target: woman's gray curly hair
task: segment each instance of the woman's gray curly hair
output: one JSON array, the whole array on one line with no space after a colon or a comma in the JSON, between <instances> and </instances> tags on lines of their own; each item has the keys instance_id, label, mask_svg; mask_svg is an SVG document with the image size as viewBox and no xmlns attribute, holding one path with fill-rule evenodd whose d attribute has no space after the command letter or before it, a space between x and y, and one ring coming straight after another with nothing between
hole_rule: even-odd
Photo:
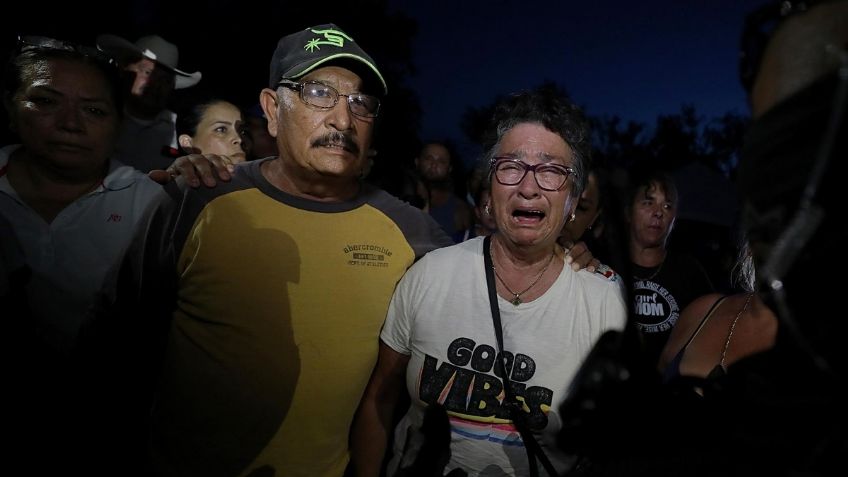
<instances>
[{"instance_id":1,"label":"woman's gray curly hair","mask_svg":"<svg viewBox=\"0 0 848 477\"><path fill-rule=\"evenodd\" d=\"M585 187L586 175L591 157L591 149L589 124L582 110L567 97L554 88L542 87L534 90L514 94L497 103L487 132L484 136L482 160L487 164L488 172L487 176L490 182L493 171L493 160L501 140L506 133L517 125L525 123L539 124L562 137L572 150L574 158L573 167L575 171L571 193L572 197L579 197Z\"/></svg>"}]
</instances>

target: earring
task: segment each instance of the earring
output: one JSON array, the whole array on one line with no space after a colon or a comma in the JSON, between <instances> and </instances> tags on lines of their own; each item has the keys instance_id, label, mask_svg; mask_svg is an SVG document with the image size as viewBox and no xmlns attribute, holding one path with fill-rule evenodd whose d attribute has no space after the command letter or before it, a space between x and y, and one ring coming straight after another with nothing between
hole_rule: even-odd
<instances>
[{"instance_id":1,"label":"earring","mask_svg":"<svg viewBox=\"0 0 848 477\"><path fill-rule=\"evenodd\" d=\"M487 203L485 206L484 210L486 215L491 215L490 209L490 205Z\"/></svg>"},{"instance_id":2,"label":"earring","mask_svg":"<svg viewBox=\"0 0 848 477\"><path fill-rule=\"evenodd\" d=\"M576 217L576 213L572 213L570 217L570 218L569 222L573 222L574 221Z\"/></svg>"}]
</instances>

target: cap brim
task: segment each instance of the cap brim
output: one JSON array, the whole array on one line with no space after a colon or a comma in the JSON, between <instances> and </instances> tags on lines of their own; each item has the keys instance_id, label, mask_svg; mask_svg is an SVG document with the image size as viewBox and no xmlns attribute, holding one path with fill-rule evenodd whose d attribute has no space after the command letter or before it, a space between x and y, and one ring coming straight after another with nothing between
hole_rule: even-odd
<instances>
[{"instance_id":1,"label":"cap brim","mask_svg":"<svg viewBox=\"0 0 848 477\"><path fill-rule=\"evenodd\" d=\"M296 79L330 62L347 59L351 59L367 67L369 71L375 75L383 89L383 95L387 94L387 85L383 77L376 66L361 56L349 53L339 53L341 54L332 55L310 64L301 64L291 69L282 75L281 79Z\"/></svg>"}]
</instances>

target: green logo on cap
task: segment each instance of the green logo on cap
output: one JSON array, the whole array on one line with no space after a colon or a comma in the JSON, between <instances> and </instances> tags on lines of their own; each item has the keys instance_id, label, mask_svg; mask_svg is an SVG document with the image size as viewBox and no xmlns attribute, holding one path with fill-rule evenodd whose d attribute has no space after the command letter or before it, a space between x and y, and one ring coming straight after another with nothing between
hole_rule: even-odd
<instances>
[{"instance_id":1,"label":"green logo on cap","mask_svg":"<svg viewBox=\"0 0 848 477\"><path fill-rule=\"evenodd\" d=\"M314 30L313 28L312 32L323 36L324 39L318 38L314 38L308 41L304 48L310 52L321 49L319 45L330 45L343 48L345 39L353 42L354 40L343 32L334 29L320 30Z\"/></svg>"}]
</instances>

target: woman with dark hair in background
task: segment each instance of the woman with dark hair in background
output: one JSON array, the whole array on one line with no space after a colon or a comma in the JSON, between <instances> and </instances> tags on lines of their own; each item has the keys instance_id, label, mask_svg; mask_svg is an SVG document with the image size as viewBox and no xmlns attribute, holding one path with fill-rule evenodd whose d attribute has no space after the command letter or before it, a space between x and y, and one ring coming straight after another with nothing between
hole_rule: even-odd
<instances>
[{"instance_id":1,"label":"woman with dark hair in background","mask_svg":"<svg viewBox=\"0 0 848 477\"><path fill-rule=\"evenodd\" d=\"M214 154L228 157L233 164L244 162L249 154L250 142L247 135L245 119L238 107L231 103L222 99L214 98L197 102L178 114L176 125L179 146L187 154Z\"/></svg>"}]
</instances>

